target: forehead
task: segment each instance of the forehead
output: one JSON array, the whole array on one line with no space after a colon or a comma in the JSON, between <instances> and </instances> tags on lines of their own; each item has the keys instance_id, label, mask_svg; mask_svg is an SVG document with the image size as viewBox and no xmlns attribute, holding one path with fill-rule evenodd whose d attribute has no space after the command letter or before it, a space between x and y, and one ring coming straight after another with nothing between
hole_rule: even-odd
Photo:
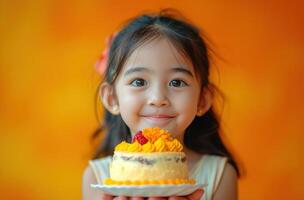
<instances>
[{"instance_id":1,"label":"forehead","mask_svg":"<svg viewBox=\"0 0 304 200\"><path fill-rule=\"evenodd\" d=\"M142 45L135 49L124 65L122 70L123 72L127 70L132 67L140 65L149 68L154 68L165 69L169 67L183 66L189 70L194 74L194 69L190 60L184 55L167 39L163 38L158 38L160 39L155 39L151 41L146 42Z\"/></svg>"}]
</instances>

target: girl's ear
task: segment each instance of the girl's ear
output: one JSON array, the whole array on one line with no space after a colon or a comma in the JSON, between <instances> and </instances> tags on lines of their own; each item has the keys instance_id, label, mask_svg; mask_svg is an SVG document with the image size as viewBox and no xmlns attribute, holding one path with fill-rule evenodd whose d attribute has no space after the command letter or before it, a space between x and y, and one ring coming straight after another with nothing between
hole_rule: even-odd
<instances>
[{"instance_id":1,"label":"girl's ear","mask_svg":"<svg viewBox=\"0 0 304 200\"><path fill-rule=\"evenodd\" d=\"M202 90L200 97L200 98L197 108L197 114L195 115L200 116L204 115L210 108L211 108L213 99L212 96L212 94L209 88L205 87Z\"/></svg>"},{"instance_id":2,"label":"girl's ear","mask_svg":"<svg viewBox=\"0 0 304 200\"><path fill-rule=\"evenodd\" d=\"M114 87L107 83L103 83L100 87L100 97L104 106L108 111L114 115L118 115L120 113L119 108L118 102L115 94Z\"/></svg>"}]
</instances>

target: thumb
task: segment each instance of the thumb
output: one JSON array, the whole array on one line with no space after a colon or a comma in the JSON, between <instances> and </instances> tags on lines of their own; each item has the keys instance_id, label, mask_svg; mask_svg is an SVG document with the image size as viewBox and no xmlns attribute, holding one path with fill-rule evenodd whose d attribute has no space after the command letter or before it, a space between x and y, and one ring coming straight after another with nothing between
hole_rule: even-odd
<instances>
[{"instance_id":1,"label":"thumb","mask_svg":"<svg viewBox=\"0 0 304 200\"><path fill-rule=\"evenodd\" d=\"M188 199L191 200L199 200L202 196L204 194L204 190L200 189L197 190L189 195L185 197Z\"/></svg>"}]
</instances>

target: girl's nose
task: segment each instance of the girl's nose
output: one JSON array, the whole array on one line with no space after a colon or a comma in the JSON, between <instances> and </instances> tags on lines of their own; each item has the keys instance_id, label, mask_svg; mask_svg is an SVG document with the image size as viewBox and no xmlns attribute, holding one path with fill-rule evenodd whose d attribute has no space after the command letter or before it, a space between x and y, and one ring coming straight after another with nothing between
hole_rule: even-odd
<instances>
[{"instance_id":1,"label":"girl's nose","mask_svg":"<svg viewBox=\"0 0 304 200\"><path fill-rule=\"evenodd\" d=\"M167 93L165 89L157 87L150 91L150 93L148 95L148 104L154 106L160 107L164 106L168 106L170 103L167 97Z\"/></svg>"}]
</instances>

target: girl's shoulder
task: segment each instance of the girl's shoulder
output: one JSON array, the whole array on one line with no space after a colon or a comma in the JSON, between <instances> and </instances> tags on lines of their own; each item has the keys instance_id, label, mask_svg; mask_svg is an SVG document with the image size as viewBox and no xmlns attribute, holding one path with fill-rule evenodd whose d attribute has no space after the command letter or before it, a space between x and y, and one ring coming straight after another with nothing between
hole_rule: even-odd
<instances>
[{"instance_id":1,"label":"girl's shoulder","mask_svg":"<svg viewBox=\"0 0 304 200\"><path fill-rule=\"evenodd\" d=\"M225 157L215 155L205 154L204 156L203 154L197 162L196 166L192 171L191 173L196 175L196 174L204 172L210 173L211 172L218 172L218 173L223 170L226 164L228 159Z\"/></svg>"},{"instance_id":2,"label":"girl's shoulder","mask_svg":"<svg viewBox=\"0 0 304 200\"><path fill-rule=\"evenodd\" d=\"M102 184L102 180L109 177L109 165L112 159L112 157L110 156L109 156L101 158L92 160L89 161L89 166L96 179L98 184Z\"/></svg>"},{"instance_id":3,"label":"girl's shoulder","mask_svg":"<svg viewBox=\"0 0 304 200\"><path fill-rule=\"evenodd\" d=\"M216 166L220 168L225 167L226 162L227 164L228 158L226 157L215 155L213 155L207 154L202 156L202 166L208 168L214 168Z\"/></svg>"},{"instance_id":4,"label":"girl's shoulder","mask_svg":"<svg viewBox=\"0 0 304 200\"><path fill-rule=\"evenodd\" d=\"M111 163L112 156L108 156L104 157L92 160L89 160L89 164L90 166L95 165L104 165L109 163L110 161Z\"/></svg>"},{"instance_id":5,"label":"girl's shoulder","mask_svg":"<svg viewBox=\"0 0 304 200\"><path fill-rule=\"evenodd\" d=\"M205 184L209 185L205 188L205 194L203 199L212 199L212 197L214 193L217 189L223 176L227 163L227 158L225 157L213 155L205 154L207 155L203 155L197 163L195 167L190 171L190 176L196 180L198 184Z\"/></svg>"},{"instance_id":6,"label":"girl's shoulder","mask_svg":"<svg viewBox=\"0 0 304 200\"><path fill-rule=\"evenodd\" d=\"M215 200L220 199L237 199L237 173L235 168L228 162L228 158L226 157L211 155L203 156L201 168L199 171L197 179L202 180L208 184L205 195L206 199L211 199Z\"/></svg>"},{"instance_id":7,"label":"girl's shoulder","mask_svg":"<svg viewBox=\"0 0 304 200\"><path fill-rule=\"evenodd\" d=\"M111 157L106 157L104 158L97 159L93 160L90 160L88 164L83 173L82 188L83 198L84 200L91 199L89 200L96 199L101 199L103 195L101 191L92 189L90 186L92 184L102 184L102 182L103 178L107 177L109 173L107 169L109 164L111 160Z\"/></svg>"}]
</instances>

